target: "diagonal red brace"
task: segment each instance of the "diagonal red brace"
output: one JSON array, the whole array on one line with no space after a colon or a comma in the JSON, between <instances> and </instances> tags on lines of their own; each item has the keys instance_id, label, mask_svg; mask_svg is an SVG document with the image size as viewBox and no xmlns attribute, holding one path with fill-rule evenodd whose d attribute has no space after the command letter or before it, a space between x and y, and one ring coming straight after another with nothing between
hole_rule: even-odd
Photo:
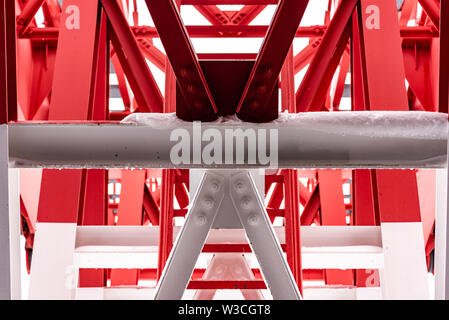
<instances>
[{"instance_id":1,"label":"diagonal red brace","mask_svg":"<svg viewBox=\"0 0 449 320\"><path fill-rule=\"evenodd\" d=\"M322 91L326 91L340 60L342 54L346 47L350 36L351 26L349 22L358 0L348 0L340 3L318 48L314 56L298 90L296 96L297 112L304 112L312 110L316 111L320 111L323 99L325 95Z\"/></svg>"},{"instance_id":2,"label":"diagonal red brace","mask_svg":"<svg viewBox=\"0 0 449 320\"><path fill-rule=\"evenodd\" d=\"M152 112L162 112L163 99L158 87L141 52L136 40L131 30L125 17L116 0L102 0L103 6L112 27L111 38L115 50L135 96L137 102L141 111Z\"/></svg>"},{"instance_id":3,"label":"diagonal red brace","mask_svg":"<svg viewBox=\"0 0 449 320\"><path fill-rule=\"evenodd\" d=\"M187 112L181 112L184 110L177 110L178 117L184 120L191 121L195 120L210 121L216 119L218 111L210 91L199 63L198 58L189 39L186 29L182 21L178 10L175 4L172 0L164 1L154 1L146 0L146 3L166 52L168 58L175 74L179 86L187 106Z\"/></svg>"},{"instance_id":4,"label":"diagonal red brace","mask_svg":"<svg viewBox=\"0 0 449 320\"><path fill-rule=\"evenodd\" d=\"M267 122L276 119L278 115L278 110L267 110L269 99L278 80L278 77L283 65L288 52L307 6L309 0L282 0L279 5L267 33L252 71L237 108L237 115L243 120L253 122Z\"/></svg>"}]
</instances>

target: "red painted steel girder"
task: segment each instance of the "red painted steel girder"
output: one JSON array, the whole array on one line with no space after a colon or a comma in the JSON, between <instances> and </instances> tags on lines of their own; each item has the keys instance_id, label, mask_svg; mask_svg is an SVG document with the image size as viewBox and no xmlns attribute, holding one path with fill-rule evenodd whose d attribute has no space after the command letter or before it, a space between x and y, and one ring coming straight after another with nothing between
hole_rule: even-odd
<instances>
[{"instance_id":1,"label":"red painted steel girder","mask_svg":"<svg viewBox=\"0 0 449 320\"><path fill-rule=\"evenodd\" d=\"M243 120L253 122L268 122L278 117L278 110L267 110L269 100L277 81L285 59L301 20L308 4L308 0L304 0L288 1L282 0L278 7L263 43L238 106L236 111L239 117Z\"/></svg>"},{"instance_id":2,"label":"red painted steel girder","mask_svg":"<svg viewBox=\"0 0 449 320\"><path fill-rule=\"evenodd\" d=\"M161 198L160 219L159 218L160 225L159 242L158 261L158 279L160 278L172 248L173 242L173 204L174 196L175 170L165 169L162 172Z\"/></svg>"},{"instance_id":3,"label":"red painted steel girder","mask_svg":"<svg viewBox=\"0 0 449 320\"><path fill-rule=\"evenodd\" d=\"M45 22L45 25L51 27L59 27L60 21L61 12L61 8L57 0L46 0L43 5L42 8L43 13Z\"/></svg>"},{"instance_id":4,"label":"red painted steel girder","mask_svg":"<svg viewBox=\"0 0 449 320\"><path fill-rule=\"evenodd\" d=\"M312 108L317 111L320 111L325 95L335 70L338 65L342 53L347 44L350 36L351 26L349 22L353 11L358 1L356 0L348 0L340 3L332 20L330 21L329 26L314 56L299 88L296 97L297 111L300 112L308 111ZM322 80L326 78L327 84ZM335 51L338 49L337 54Z\"/></svg>"},{"instance_id":5,"label":"red painted steel girder","mask_svg":"<svg viewBox=\"0 0 449 320\"><path fill-rule=\"evenodd\" d=\"M199 5L194 5L195 9L197 9L208 21L214 25L218 25L227 24L231 22L229 17L223 12L220 10L214 5L209 5L205 6Z\"/></svg>"},{"instance_id":6,"label":"red painted steel girder","mask_svg":"<svg viewBox=\"0 0 449 320\"><path fill-rule=\"evenodd\" d=\"M27 1L21 13L17 18L17 23L19 27L23 30L27 28L31 21L34 19L35 15L40 8L44 2L46 0L31 0Z\"/></svg>"},{"instance_id":7,"label":"red painted steel girder","mask_svg":"<svg viewBox=\"0 0 449 320\"><path fill-rule=\"evenodd\" d=\"M201 26L190 25L186 27L188 34L191 38L261 38L265 36L268 28L267 26L249 25L223 25ZM30 27L23 33L19 34L19 38L24 39L31 39L43 41L55 41L58 39L59 29L50 27L42 28ZM434 27L428 26L410 26L412 27L403 26L400 30L402 37L410 39L429 39L438 37L439 33ZM299 27L295 34L295 37L306 38L318 38L322 37L328 28L325 26L306 26L304 27ZM147 26L134 26L130 28L136 38L159 38L156 28Z\"/></svg>"},{"instance_id":8,"label":"red painted steel girder","mask_svg":"<svg viewBox=\"0 0 449 320\"><path fill-rule=\"evenodd\" d=\"M243 25L247 25L256 18L259 14L261 12L265 9L266 5L260 5L256 6L245 6L238 12L234 14L231 18L231 22L234 24Z\"/></svg>"},{"instance_id":9,"label":"red painted steel girder","mask_svg":"<svg viewBox=\"0 0 449 320\"><path fill-rule=\"evenodd\" d=\"M102 0L102 3L109 20L112 27L110 33L114 49L118 56L134 94L137 102L141 111L148 112L162 112L163 100L161 93L148 66L130 29L127 21L121 9L115 0Z\"/></svg>"},{"instance_id":10,"label":"red painted steel girder","mask_svg":"<svg viewBox=\"0 0 449 320\"><path fill-rule=\"evenodd\" d=\"M15 17L9 13L14 11L14 1L2 1L0 4L0 57L1 61L0 66L0 124L6 123L10 121L17 121L17 86L16 63L16 28Z\"/></svg>"},{"instance_id":11,"label":"red painted steel girder","mask_svg":"<svg viewBox=\"0 0 449 320\"><path fill-rule=\"evenodd\" d=\"M302 294L303 288L303 282L301 260L300 222L299 197L299 190L298 185L299 183L297 169L291 169L284 171L285 183L285 226L286 246L287 260L297 285Z\"/></svg>"},{"instance_id":12,"label":"red painted steel girder","mask_svg":"<svg viewBox=\"0 0 449 320\"><path fill-rule=\"evenodd\" d=\"M440 25L439 8L438 3L434 0L418 0L424 10L436 28L439 29ZM445 2L444 0L441 2Z\"/></svg>"},{"instance_id":13,"label":"red painted steel girder","mask_svg":"<svg viewBox=\"0 0 449 320\"><path fill-rule=\"evenodd\" d=\"M186 120L197 120L208 121L216 119L218 111L208 86L197 57L192 45L190 41L176 5L171 1L145 1L155 24L169 60L175 74L189 112L188 114L177 115Z\"/></svg>"},{"instance_id":14,"label":"red painted steel girder","mask_svg":"<svg viewBox=\"0 0 449 320\"><path fill-rule=\"evenodd\" d=\"M279 0L181 0L181 4L184 5L243 5L241 4L248 5L261 5L278 4Z\"/></svg>"},{"instance_id":15,"label":"red painted steel girder","mask_svg":"<svg viewBox=\"0 0 449 320\"><path fill-rule=\"evenodd\" d=\"M449 40L449 1L442 1L440 5L441 14L440 31L440 59L439 88L439 112L448 113L449 103Z\"/></svg>"}]
</instances>

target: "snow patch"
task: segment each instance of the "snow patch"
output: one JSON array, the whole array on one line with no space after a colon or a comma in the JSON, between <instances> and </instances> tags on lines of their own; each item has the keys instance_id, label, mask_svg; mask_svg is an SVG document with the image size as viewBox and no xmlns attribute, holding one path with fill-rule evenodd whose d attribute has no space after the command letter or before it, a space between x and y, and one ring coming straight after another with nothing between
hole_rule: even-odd
<instances>
[{"instance_id":1,"label":"snow patch","mask_svg":"<svg viewBox=\"0 0 449 320\"><path fill-rule=\"evenodd\" d=\"M448 115L443 113L415 111L354 111L350 112L312 112L291 114L287 112L280 113L279 118L268 123L257 124L242 121L236 115L221 117L214 121L205 123L202 125L233 125L250 127L279 126L293 126L311 130L331 132L341 136L352 135L379 137L405 137L421 139L447 139L448 131ZM187 125L191 123L177 118L175 113L134 113L123 119L121 123L150 126L156 129L169 129Z\"/></svg>"}]
</instances>

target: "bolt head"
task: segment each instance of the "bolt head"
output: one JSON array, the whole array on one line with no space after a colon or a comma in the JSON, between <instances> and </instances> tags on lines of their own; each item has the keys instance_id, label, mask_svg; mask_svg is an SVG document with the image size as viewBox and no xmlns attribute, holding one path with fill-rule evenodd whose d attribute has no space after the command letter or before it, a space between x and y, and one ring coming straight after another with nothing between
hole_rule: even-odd
<instances>
[{"instance_id":1,"label":"bolt head","mask_svg":"<svg viewBox=\"0 0 449 320\"><path fill-rule=\"evenodd\" d=\"M263 74L266 79L267 77L267 79L272 77L274 73L273 69L272 68L267 66L263 68Z\"/></svg>"},{"instance_id":2,"label":"bolt head","mask_svg":"<svg viewBox=\"0 0 449 320\"><path fill-rule=\"evenodd\" d=\"M180 72L182 77L186 78L190 78L192 75L193 74L190 68L188 67L185 67L181 68Z\"/></svg>"},{"instance_id":3,"label":"bolt head","mask_svg":"<svg viewBox=\"0 0 449 320\"><path fill-rule=\"evenodd\" d=\"M213 199L209 198L205 199L203 202L203 206L207 209L212 209L214 205L214 203L215 203Z\"/></svg>"},{"instance_id":4,"label":"bolt head","mask_svg":"<svg viewBox=\"0 0 449 320\"><path fill-rule=\"evenodd\" d=\"M200 226L205 225L207 221L207 217L202 213L201 213L197 215L196 216L196 224Z\"/></svg>"},{"instance_id":5,"label":"bolt head","mask_svg":"<svg viewBox=\"0 0 449 320\"><path fill-rule=\"evenodd\" d=\"M259 101L255 100L252 100L249 104L249 108L253 111L257 111L255 110L259 109L260 105L261 105Z\"/></svg>"},{"instance_id":6,"label":"bolt head","mask_svg":"<svg viewBox=\"0 0 449 320\"><path fill-rule=\"evenodd\" d=\"M218 181L214 180L213 180L210 185L210 190L214 192L217 192L218 191L220 187Z\"/></svg>"},{"instance_id":7,"label":"bolt head","mask_svg":"<svg viewBox=\"0 0 449 320\"><path fill-rule=\"evenodd\" d=\"M268 89L266 85L264 84L259 84L258 86L257 84L256 90L257 94L262 95L264 95L267 91Z\"/></svg>"},{"instance_id":8,"label":"bolt head","mask_svg":"<svg viewBox=\"0 0 449 320\"><path fill-rule=\"evenodd\" d=\"M254 213L250 215L249 216L247 220L249 224L249 225L253 226L257 225L259 221L259 217L255 214Z\"/></svg>"},{"instance_id":9,"label":"bolt head","mask_svg":"<svg viewBox=\"0 0 449 320\"><path fill-rule=\"evenodd\" d=\"M244 189L244 185L243 181L237 181L235 185L235 190L238 192L242 192Z\"/></svg>"},{"instance_id":10,"label":"bolt head","mask_svg":"<svg viewBox=\"0 0 449 320\"><path fill-rule=\"evenodd\" d=\"M198 100L194 102L194 108L198 110L200 110L204 108L205 107L205 103L203 101L199 100Z\"/></svg>"},{"instance_id":11,"label":"bolt head","mask_svg":"<svg viewBox=\"0 0 449 320\"><path fill-rule=\"evenodd\" d=\"M241 206L246 209L250 208L251 204L251 199L248 197L244 197L241 201Z\"/></svg>"}]
</instances>

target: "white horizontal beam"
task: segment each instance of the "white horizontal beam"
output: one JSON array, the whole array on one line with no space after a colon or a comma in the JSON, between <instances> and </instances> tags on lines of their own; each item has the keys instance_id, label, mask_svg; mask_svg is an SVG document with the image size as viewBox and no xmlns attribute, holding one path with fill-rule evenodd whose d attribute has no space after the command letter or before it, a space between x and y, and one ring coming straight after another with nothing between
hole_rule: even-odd
<instances>
[{"instance_id":1,"label":"white horizontal beam","mask_svg":"<svg viewBox=\"0 0 449 320\"><path fill-rule=\"evenodd\" d=\"M157 264L158 227L146 226L131 227L127 226L77 226L76 246L74 256L74 265L81 268L155 268ZM301 228L302 254L302 263L304 269L322 269L326 268L347 269L351 268L362 269L375 269L383 267L383 252L380 234L380 227L372 226L353 226L349 227L341 226L318 227L304 226ZM233 244L243 244L247 243L244 230L236 229L217 229L210 232L206 242L208 244L226 243ZM285 243L284 227L275 227L275 231L281 244ZM174 239L179 232L180 227L174 229Z\"/></svg>"},{"instance_id":2,"label":"white horizontal beam","mask_svg":"<svg viewBox=\"0 0 449 320\"><path fill-rule=\"evenodd\" d=\"M51 124L21 123L9 125L9 139L10 167L33 167L110 168L114 167L127 168L244 168L254 167L305 168L441 168L446 166L447 140L447 115L427 112L340 112L338 113L316 113L292 115L285 116L274 122L265 124L251 124L233 120L224 122L202 123L199 136L195 136L192 123L178 120L159 114L150 114L144 120L125 124ZM266 130L267 143L258 144L261 140L242 147L246 159L241 163L226 164L226 130L234 132L239 129L255 131L257 136L258 130ZM221 160L207 165L201 156L198 163L193 158L210 142L201 140L207 129L217 130L222 138ZM191 138L189 163L174 164L169 153L179 140L170 141L170 136L175 129L183 130ZM251 163L246 156L249 149L255 149L257 155L261 148L272 151L268 134L269 130L277 130L277 141L278 161L263 164L258 157L255 163ZM234 157L237 151L237 143L232 145Z\"/></svg>"},{"instance_id":3,"label":"white horizontal beam","mask_svg":"<svg viewBox=\"0 0 449 320\"><path fill-rule=\"evenodd\" d=\"M77 226L76 241L76 248L87 246L158 246L159 242L159 226ZM322 247L345 246L382 246L381 231L379 226L301 226L301 244L305 247ZM247 243L247 239L243 229L212 229L209 234L206 243L209 244L218 244L222 243L237 244ZM281 244L285 244L285 233L283 227L274 227L275 232ZM180 227L174 227L174 241L180 231Z\"/></svg>"},{"instance_id":4,"label":"white horizontal beam","mask_svg":"<svg viewBox=\"0 0 449 320\"><path fill-rule=\"evenodd\" d=\"M362 288L337 286L328 286L324 287L305 287L303 291L304 299L309 300L373 300L382 299L382 295L380 287L372 287ZM76 299L83 300L151 300L154 298L155 288L147 287L112 287L108 288L76 288Z\"/></svg>"}]
</instances>

